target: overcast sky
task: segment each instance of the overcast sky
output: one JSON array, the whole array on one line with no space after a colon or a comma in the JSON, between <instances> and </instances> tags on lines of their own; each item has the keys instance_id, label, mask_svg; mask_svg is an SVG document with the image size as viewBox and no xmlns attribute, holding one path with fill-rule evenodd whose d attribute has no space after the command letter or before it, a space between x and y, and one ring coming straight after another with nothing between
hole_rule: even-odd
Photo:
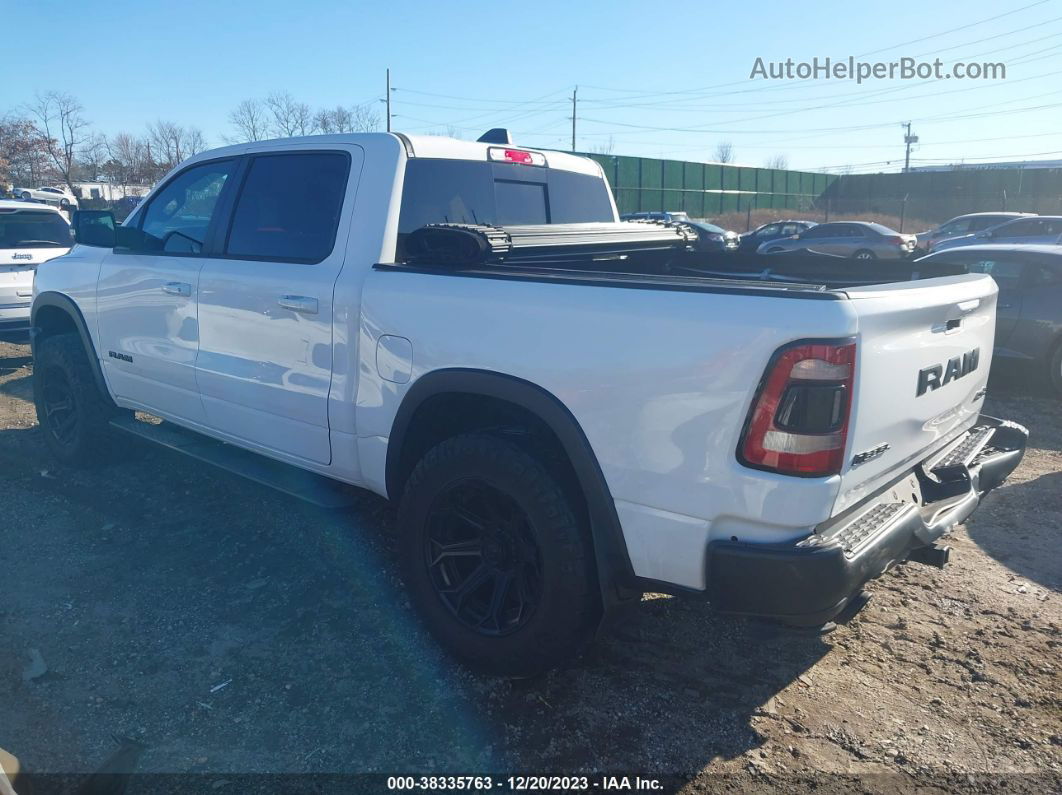
<instances>
[{"instance_id":1,"label":"overcast sky","mask_svg":"<svg viewBox=\"0 0 1062 795\"><path fill-rule=\"evenodd\" d=\"M911 120L920 139L913 163L1062 158L1062 3L1057 0L855 3L849 1L726 3L474 3L185 0L179 3L0 0L6 52L0 89L0 114L31 100L35 91L64 90L77 96L100 132L140 131L159 117L200 127L214 145L232 133L226 117L239 100L283 90L314 106L375 102L383 112L384 68L392 68L394 129L417 133L453 130L471 139L491 126L507 126L525 144L568 148L571 137L571 92L578 84L577 145L582 151L611 146L613 153L710 161L719 141L732 141L737 162L758 166L782 154L794 168L894 169L903 161L902 122ZM957 61L1005 63L1006 79L870 80L750 80L755 61L846 59L849 55L868 61L941 58L945 72Z\"/></svg>"}]
</instances>

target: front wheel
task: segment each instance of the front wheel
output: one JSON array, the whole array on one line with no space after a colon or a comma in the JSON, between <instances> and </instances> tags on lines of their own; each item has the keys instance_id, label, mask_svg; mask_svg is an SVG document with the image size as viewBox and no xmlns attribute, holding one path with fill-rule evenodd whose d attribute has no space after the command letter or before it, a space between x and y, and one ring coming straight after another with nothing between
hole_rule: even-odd
<instances>
[{"instance_id":1,"label":"front wheel","mask_svg":"<svg viewBox=\"0 0 1062 795\"><path fill-rule=\"evenodd\" d=\"M865 249L860 249L854 253L853 258L857 260L872 260L876 259L876 255L872 251Z\"/></svg>"},{"instance_id":2,"label":"front wheel","mask_svg":"<svg viewBox=\"0 0 1062 795\"><path fill-rule=\"evenodd\" d=\"M446 649L471 669L495 675L525 677L554 668L576 654L591 638L601 613L590 539L577 510L555 478L540 461L506 439L480 432L453 437L430 450L413 470L405 489L398 516L403 574L413 602L431 632Z\"/></svg>"},{"instance_id":3,"label":"front wheel","mask_svg":"<svg viewBox=\"0 0 1062 795\"><path fill-rule=\"evenodd\" d=\"M98 387L83 345L78 335L70 333L46 337L36 346L33 369L33 391L37 417L49 450L64 465L87 466L105 459L113 449L108 422L119 410Z\"/></svg>"},{"instance_id":4,"label":"front wheel","mask_svg":"<svg viewBox=\"0 0 1062 795\"><path fill-rule=\"evenodd\" d=\"M27 201L31 200L31 195L28 191L24 191L21 195L21 199Z\"/></svg>"},{"instance_id":5,"label":"front wheel","mask_svg":"<svg viewBox=\"0 0 1062 795\"><path fill-rule=\"evenodd\" d=\"M59 204L61 207L65 207L69 206L70 202L67 198L64 197L59 199Z\"/></svg>"}]
</instances>

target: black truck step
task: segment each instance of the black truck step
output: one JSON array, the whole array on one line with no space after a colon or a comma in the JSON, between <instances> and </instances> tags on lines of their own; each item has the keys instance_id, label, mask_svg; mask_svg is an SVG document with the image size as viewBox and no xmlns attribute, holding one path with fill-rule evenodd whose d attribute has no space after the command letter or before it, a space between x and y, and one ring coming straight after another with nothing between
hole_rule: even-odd
<instances>
[{"instance_id":1,"label":"black truck step","mask_svg":"<svg viewBox=\"0 0 1062 795\"><path fill-rule=\"evenodd\" d=\"M353 488L337 481L260 455L179 427L165 421L158 423L139 420L130 415L112 419L110 424L117 429L133 434L139 437L321 507L334 509L348 507L356 502L357 496Z\"/></svg>"}]
</instances>

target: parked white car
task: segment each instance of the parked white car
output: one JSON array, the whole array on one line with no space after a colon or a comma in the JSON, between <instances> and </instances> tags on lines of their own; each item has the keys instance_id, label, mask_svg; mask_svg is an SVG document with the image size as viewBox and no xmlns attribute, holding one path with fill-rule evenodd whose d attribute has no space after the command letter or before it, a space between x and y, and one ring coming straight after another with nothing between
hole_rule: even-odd
<instances>
[{"instance_id":1,"label":"parked white car","mask_svg":"<svg viewBox=\"0 0 1062 795\"><path fill-rule=\"evenodd\" d=\"M44 186L36 188L28 188L16 187L13 194L25 201L35 201L64 206L78 207L78 198L65 187Z\"/></svg>"},{"instance_id":2,"label":"parked white car","mask_svg":"<svg viewBox=\"0 0 1062 795\"><path fill-rule=\"evenodd\" d=\"M30 325L30 311L35 268L40 264L69 252L73 244L70 226L58 209L45 205L18 201L0 200L0 331L27 331Z\"/></svg>"},{"instance_id":3,"label":"parked white car","mask_svg":"<svg viewBox=\"0 0 1062 795\"><path fill-rule=\"evenodd\" d=\"M1028 433L1019 426L981 415L993 345L997 288L990 275L974 274L857 287L702 277L685 227L620 223L602 168L589 158L515 146L496 130L482 143L384 133L319 136L246 144L201 153L175 169L117 230L109 212L79 212L74 252L38 270L33 307L34 392L42 439L60 462L98 466L114 431L129 432L323 504L351 506L350 483L398 502L397 553L411 601L442 644L474 669L528 676L559 664L589 642L608 611L649 591L699 595L721 610L818 625L861 603L863 584L904 560L943 566L949 551L935 543L1020 463ZM165 419L161 425L137 420L136 409Z\"/></svg>"}]
</instances>

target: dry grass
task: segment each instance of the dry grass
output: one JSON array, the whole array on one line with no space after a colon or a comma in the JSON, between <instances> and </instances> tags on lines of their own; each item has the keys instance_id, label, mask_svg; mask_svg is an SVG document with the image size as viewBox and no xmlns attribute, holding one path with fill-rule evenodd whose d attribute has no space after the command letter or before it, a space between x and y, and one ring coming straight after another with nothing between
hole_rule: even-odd
<instances>
[{"instance_id":1,"label":"dry grass","mask_svg":"<svg viewBox=\"0 0 1062 795\"><path fill-rule=\"evenodd\" d=\"M751 211L751 216L745 212L731 212L707 219L712 223L727 229L742 232L759 227L764 224L783 219L806 220L821 222L825 220L823 211L819 210L763 209ZM869 212L861 214L830 214L829 221L854 221L875 222L896 230L900 229L900 219L898 215ZM905 233L915 233L934 228L937 225L923 219L906 217L903 224Z\"/></svg>"}]
</instances>

